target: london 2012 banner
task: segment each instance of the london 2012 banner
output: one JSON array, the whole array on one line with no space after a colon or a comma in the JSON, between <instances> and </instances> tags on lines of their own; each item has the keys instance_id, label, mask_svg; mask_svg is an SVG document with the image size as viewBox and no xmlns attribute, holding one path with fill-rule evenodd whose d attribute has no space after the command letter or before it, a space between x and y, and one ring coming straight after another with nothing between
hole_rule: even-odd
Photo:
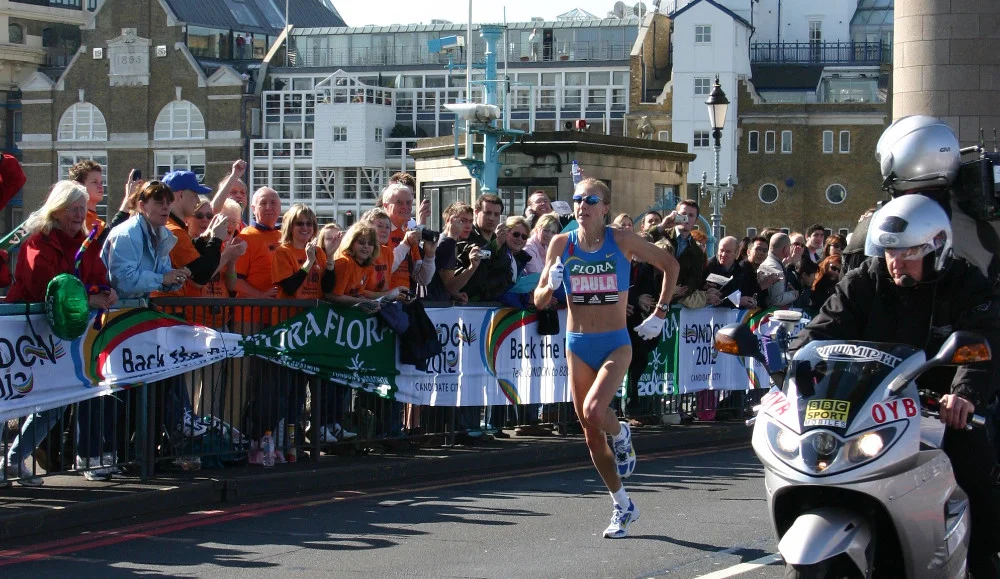
<instances>
[{"instance_id":1,"label":"london 2012 banner","mask_svg":"<svg viewBox=\"0 0 1000 579\"><path fill-rule=\"evenodd\" d=\"M508 308L465 307L457 308L428 309L427 314L435 326L442 353L430 360L426 372L413 366L396 362L401 374L397 378L396 400L415 404L445 406L482 406L486 405L547 403L569 401L567 353L565 347L565 311L558 312L561 331L556 335L542 335L538 333L537 312Z\"/></svg>"},{"instance_id":2,"label":"london 2012 banner","mask_svg":"<svg viewBox=\"0 0 1000 579\"><path fill-rule=\"evenodd\" d=\"M165 379L231 357L243 356L241 336L187 324L181 319L144 308L115 310L102 316L98 325L93 316L86 332L81 337L71 341L62 340L53 334L44 314L12 315L0 317L0 420L5 420L111 393L116 390Z\"/></svg>"}]
</instances>

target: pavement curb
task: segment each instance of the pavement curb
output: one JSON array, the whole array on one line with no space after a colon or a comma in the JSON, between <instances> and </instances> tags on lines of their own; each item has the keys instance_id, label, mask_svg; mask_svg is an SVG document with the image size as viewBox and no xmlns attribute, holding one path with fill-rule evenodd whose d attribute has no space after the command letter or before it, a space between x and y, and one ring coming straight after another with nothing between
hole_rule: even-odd
<instances>
[{"instance_id":1,"label":"pavement curb","mask_svg":"<svg viewBox=\"0 0 1000 579\"><path fill-rule=\"evenodd\" d=\"M176 515L186 509L254 500L283 495L320 493L344 490L453 479L463 476L578 463L582 465L589 463L589 456L582 435L569 438L517 438L476 446L424 450L411 454L362 458L349 465L335 459L323 464L302 463L286 470L258 474L244 471L242 476L223 476L191 480L163 480L160 487L124 495L71 504L64 508L20 513L0 518L0 541L47 533L63 532L77 526L98 524L129 518L168 512ZM656 430L636 430L633 439L638 455L681 449L702 449L742 442L749 444L751 432L743 423L728 423L675 426Z\"/></svg>"}]
</instances>

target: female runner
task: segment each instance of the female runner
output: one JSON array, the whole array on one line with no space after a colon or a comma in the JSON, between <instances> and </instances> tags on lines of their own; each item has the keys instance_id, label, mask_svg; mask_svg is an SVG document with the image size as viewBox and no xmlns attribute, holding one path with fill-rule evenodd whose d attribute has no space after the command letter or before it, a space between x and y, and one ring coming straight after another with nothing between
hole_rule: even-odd
<instances>
[{"instance_id":1,"label":"female runner","mask_svg":"<svg viewBox=\"0 0 1000 579\"><path fill-rule=\"evenodd\" d=\"M662 270L664 274L661 292L655 311L634 330L645 339L657 338L662 330L679 271L678 263L668 252L649 243L631 231L604 225L611 201L610 189L597 179L585 179L578 184L573 195L574 210L579 226L577 230L555 236L549 245L545 266L534 294L534 303L541 309L547 306L554 291L561 285L565 285L568 307L566 345L569 352L568 371L574 405L594 464L613 497L614 507L611 523L604 532L604 538L621 538L627 535L628 526L639 518L639 511L626 492L621 481L633 472L636 460L627 423L618 421L610 405L623 380L630 363L632 350L626 326L626 314L631 259L636 258ZM608 433L613 437L613 452L607 441Z\"/></svg>"}]
</instances>

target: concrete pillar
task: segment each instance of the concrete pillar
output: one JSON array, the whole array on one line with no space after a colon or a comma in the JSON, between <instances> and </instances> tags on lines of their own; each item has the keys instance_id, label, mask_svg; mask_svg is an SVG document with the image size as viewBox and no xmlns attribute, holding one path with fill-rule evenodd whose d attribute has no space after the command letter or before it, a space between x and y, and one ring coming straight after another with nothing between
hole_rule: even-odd
<instances>
[{"instance_id":1,"label":"concrete pillar","mask_svg":"<svg viewBox=\"0 0 1000 579\"><path fill-rule=\"evenodd\" d=\"M987 143L992 146L992 131L995 127L1000 133L1000 3L996 0L896 0L894 16L893 83L892 107L894 120L907 115L924 114L942 118L954 128L963 146L977 142L979 128L983 127Z\"/></svg>"}]
</instances>

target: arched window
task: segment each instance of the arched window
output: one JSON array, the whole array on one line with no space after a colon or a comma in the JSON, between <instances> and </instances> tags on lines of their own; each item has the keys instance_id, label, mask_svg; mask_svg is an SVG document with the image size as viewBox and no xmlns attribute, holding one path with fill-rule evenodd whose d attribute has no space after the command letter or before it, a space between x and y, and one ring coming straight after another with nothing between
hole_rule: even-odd
<instances>
[{"instance_id":1,"label":"arched window","mask_svg":"<svg viewBox=\"0 0 1000 579\"><path fill-rule=\"evenodd\" d=\"M11 23L8 27L8 35L10 44L24 44L24 29L18 24Z\"/></svg>"},{"instance_id":2,"label":"arched window","mask_svg":"<svg viewBox=\"0 0 1000 579\"><path fill-rule=\"evenodd\" d=\"M779 195L779 191L775 185L770 183L766 183L760 187L758 194L761 201L766 204L771 204L777 201Z\"/></svg>"},{"instance_id":3,"label":"arched window","mask_svg":"<svg viewBox=\"0 0 1000 579\"><path fill-rule=\"evenodd\" d=\"M831 184L826 191L826 198L829 203L834 204L839 204L845 201L847 196L847 192L845 187L839 184Z\"/></svg>"},{"instance_id":4,"label":"arched window","mask_svg":"<svg viewBox=\"0 0 1000 579\"><path fill-rule=\"evenodd\" d=\"M163 108L157 118L155 125L155 139L206 139L206 132L204 118L197 106L186 100L172 101Z\"/></svg>"},{"instance_id":5,"label":"arched window","mask_svg":"<svg viewBox=\"0 0 1000 579\"><path fill-rule=\"evenodd\" d=\"M91 103L81 102L73 105L63 114L59 124L58 141L102 141L107 140L107 126L104 115Z\"/></svg>"}]
</instances>

